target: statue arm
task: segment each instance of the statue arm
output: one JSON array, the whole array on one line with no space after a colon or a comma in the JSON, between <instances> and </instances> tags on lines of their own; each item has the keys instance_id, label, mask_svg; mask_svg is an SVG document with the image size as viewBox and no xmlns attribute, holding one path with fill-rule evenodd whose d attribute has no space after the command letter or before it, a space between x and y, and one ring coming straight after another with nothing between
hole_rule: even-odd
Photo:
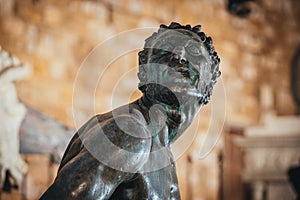
<instances>
[{"instance_id":1,"label":"statue arm","mask_svg":"<svg viewBox=\"0 0 300 200\"><path fill-rule=\"evenodd\" d=\"M84 199L88 200L97 199L108 199L112 194L118 185L125 180L131 178L132 174L116 170L106 166L93 157L86 149L79 154L68 162L60 171L57 176L54 182L49 188L43 195L40 199L41 200L63 199L65 200Z\"/></svg>"}]
</instances>

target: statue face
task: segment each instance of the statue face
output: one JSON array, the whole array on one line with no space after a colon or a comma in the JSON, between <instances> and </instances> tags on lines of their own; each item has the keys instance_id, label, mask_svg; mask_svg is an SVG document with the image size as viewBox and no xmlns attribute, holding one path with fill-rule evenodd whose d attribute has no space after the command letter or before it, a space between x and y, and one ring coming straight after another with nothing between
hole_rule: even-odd
<instances>
[{"instance_id":1,"label":"statue face","mask_svg":"<svg viewBox=\"0 0 300 200\"><path fill-rule=\"evenodd\" d=\"M163 96L165 95L169 97L164 97L169 101L173 101L178 100L181 107L195 107L190 104L201 106L203 101L203 100L209 91L208 89L212 80L212 74L211 70L212 62L206 49L200 39L198 35L190 31L182 29L177 30L166 30L158 36L150 48L149 55L149 61L148 63L151 69L150 76L148 80L161 86L156 88L158 95ZM171 93L175 94L173 97Z\"/></svg>"},{"instance_id":2,"label":"statue face","mask_svg":"<svg viewBox=\"0 0 300 200\"><path fill-rule=\"evenodd\" d=\"M143 68L141 76L146 76L147 84L146 92L145 93L153 103L163 103L172 107L172 113L167 115L179 125L178 130L173 141L181 135L191 123L203 104L208 102L209 97L212 90L213 83L213 72L217 69L211 69L217 65L213 65L210 55L198 35L190 31L182 29L175 29L177 30L168 29L158 35L158 37L152 42L152 46L145 47L149 49L148 54L148 62Z\"/></svg>"}]
</instances>

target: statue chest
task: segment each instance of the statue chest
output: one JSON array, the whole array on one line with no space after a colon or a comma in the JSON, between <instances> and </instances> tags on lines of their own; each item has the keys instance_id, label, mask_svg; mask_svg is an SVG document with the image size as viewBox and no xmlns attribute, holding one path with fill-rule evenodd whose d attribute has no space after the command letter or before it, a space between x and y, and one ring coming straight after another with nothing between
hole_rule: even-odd
<instances>
[{"instance_id":1,"label":"statue chest","mask_svg":"<svg viewBox=\"0 0 300 200\"><path fill-rule=\"evenodd\" d=\"M132 200L139 199L156 200L165 199L176 200L180 199L180 195L176 173L174 163L164 168L151 172L137 174L130 180L123 183L119 185L110 199L119 199L117 200L124 199L122 200L128 199Z\"/></svg>"}]
</instances>

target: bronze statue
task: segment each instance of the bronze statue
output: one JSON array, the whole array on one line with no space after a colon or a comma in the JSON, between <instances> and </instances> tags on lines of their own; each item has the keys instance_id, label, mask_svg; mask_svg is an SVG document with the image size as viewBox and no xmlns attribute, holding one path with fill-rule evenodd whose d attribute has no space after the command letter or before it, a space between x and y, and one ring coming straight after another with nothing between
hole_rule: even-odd
<instances>
[{"instance_id":1,"label":"bronze statue","mask_svg":"<svg viewBox=\"0 0 300 200\"><path fill-rule=\"evenodd\" d=\"M54 182L40 199L90 199L180 199L180 196L174 162L170 149L170 145L187 129L202 106L209 102L216 79L220 76L219 65L220 60L212 45L212 39L200 31L201 25L193 27L189 25L184 26L174 22L168 26L162 24L158 31L146 40L144 48L139 54L139 69L138 76L140 80L139 89L144 93L141 98L129 104L118 108L108 113L96 115L82 126L74 136L66 150L60 165L57 176Z\"/></svg>"}]
</instances>

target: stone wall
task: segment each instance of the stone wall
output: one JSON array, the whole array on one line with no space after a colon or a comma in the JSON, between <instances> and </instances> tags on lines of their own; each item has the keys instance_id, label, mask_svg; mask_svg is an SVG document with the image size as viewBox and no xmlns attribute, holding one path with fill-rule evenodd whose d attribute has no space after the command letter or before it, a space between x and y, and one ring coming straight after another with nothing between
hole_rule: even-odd
<instances>
[{"instance_id":1,"label":"stone wall","mask_svg":"<svg viewBox=\"0 0 300 200\"><path fill-rule=\"evenodd\" d=\"M194 199L217 199L218 184L217 147L209 156L199 160L199 155L201 144L208 132L213 134L212 141L218 136L218 127L223 126L223 117L226 112L226 123L240 126L258 124L262 114L269 111L281 115L289 115L295 113L295 106L290 93L290 60L300 40L299 29L299 2L295 0L279 0L273 1L263 0L250 3L252 10L251 14L246 18L239 18L228 13L225 0L188 0L184 1L174 0L167 0L163 1L153 0L140 1L136 0L112 1L106 0L92 1L24 0L20 1L8 0L1 0L0 5L0 45L5 49L14 53L25 62L32 66L32 76L28 79L17 83L18 92L20 97L23 101L69 125L74 126L72 111L73 84L77 73L83 60L96 45L122 32L137 28L156 27L162 23L168 24L172 21L177 21L184 24L202 24L202 30L212 37L217 51L221 59L222 82L220 79L214 94L212 103L217 110L211 105L206 106L200 116L201 124L194 129L199 135L186 154L180 158L178 165L182 187L182 195L187 198L190 192ZM101 91L95 92L95 97L98 103L96 107L96 112L103 112L111 108L110 100L112 92L118 81L126 73L126 84L117 85L120 93L115 94L120 100L119 105L140 95L138 91L127 89L137 84L136 74L137 60L137 49L116 59L107 69L99 84ZM87 73L78 89L82 97L76 110L83 119L88 119L92 108L89 99L95 98L92 85L98 84L91 79L91 75L96 69L91 69L91 74ZM116 45L110 47L103 56L107 56L122 46L143 46L143 40L146 36L141 34L135 38L121 41ZM193 140L193 135L189 141L187 147ZM211 123L212 115L216 120ZM187 173L192 165L191 174ZM225 100L227 105L222 106ZM133 73L128 74L131 69ZM99 66L103 68L108 66Z\"/></svg>"}]
</instances>

